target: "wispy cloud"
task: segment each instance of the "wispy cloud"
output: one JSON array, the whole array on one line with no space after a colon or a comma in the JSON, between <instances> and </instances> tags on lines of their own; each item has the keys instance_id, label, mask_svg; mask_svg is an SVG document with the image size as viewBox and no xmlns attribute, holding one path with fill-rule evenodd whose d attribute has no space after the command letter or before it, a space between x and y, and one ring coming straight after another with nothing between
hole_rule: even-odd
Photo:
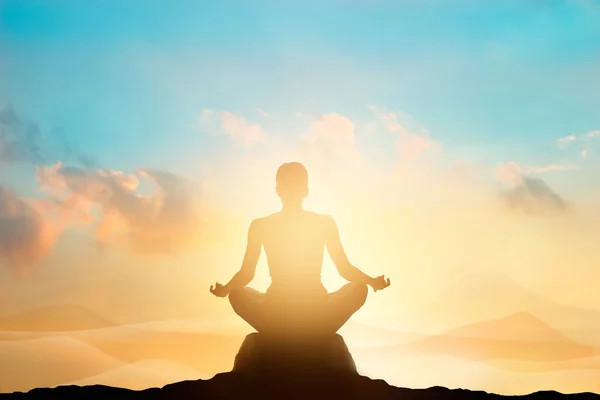
<instances>
[{"instance_id":1,"label":"wispy cloud","mask_svg":"<svg viewBox=\"0 0 600 400\"><path fill-rule=\"evenodd\" d=\"M545 166L523 166L523 171L526 173L539 173L559 171L566 171L577 170L581 168L581 166L573 164L550 164Z\"/></svg>"},{"instance_id":2,"label":"wispy cloud","mask_svg":"<svg viewBox=\"0 0 600 400\"><path fill-rule=\"evenodd\" d=\"M358 154L355 144L355 126L347 117L334 113L329 113L315 117L308 130L308 132L301 137L302 141L307 144L312 148L317 149L321 151L335 153L344 153L353 156Z\"/></svg>"},{"instance_id":3,"label":"wispy cloud","mask_svg":"<svg viewBox=\"0 0 600 400\"><path fill-rule=\"evenodd\" d=\"M311 117L312 121L307 131L300 136L298 155L315 167L319 168L324 175L329 175L333 170L341 168L347 168L351 165L358 165L362 159L362 155L356 146L355 125L349 118L336 113L328 113Z\"/></svg>"},{"instance_id":4,"label":"wispy cloud","mask_svg":"<svg viewBox=\"0 0 600 400\"><path fill-rule=\"evenodd\" d=\"M242 145L249 145L255 142L264 140L267 136L258 123L250 121L243 116L224 110L218 110L202 109L199 120L203 124L207 124L212 122L214 117L216 117L223 132L227 135L236 143Z\"/></svg>"},{"instance_id":5,"label":"wispy cloud","mask_svg":"<svg viewBox=\"0 0 600 400\"><path fill-rule=\"evenodd\" d=\"M565 145L576 141L577 139L578 138L574 135L571 135L557 139L557 142L561 145Z\"/></svg>"},{"instance_id":6,"label":"wispy cloud","mask_svg":"<svg viewBox=\"0 0 600 400\"><path fill-rule=\"evenodd\" d=\"M596 138L600 137L600 130L594 130L583 134L575 135L574 134L564 137L557 139L557 143L558 143L560 147L564 147L576 142L584 142L592 140Z\"/></svg>"},{"instance_id":7,"label":"wispy cloud","mask_svg":"<svg viewBox=\"0 0 600 400\"><path fill-rule=\"evenodd\" d=\"M367 107L389 131L398 135L396 145L402 157L403 162L410 163L429 151L440 150L439 144L430 138L429 132L410 115L402 113L395 113L387 111L381 107L371 105Z\"/></svg>"},{"instance_id":8,"label":"wispy cloud","mask_svg":"<svg viewBox=\"0 0 600 400\"><path fill-rule=\"evenodd\" d=\"M18 114L10 103L0 110L0 163L34 163L41 164L51 162L52 159L62 158L90 168L98 165L96 158L82 151L77 144L67 138L62 129L54 128L50 130L50 135L44 135L36 122L27 119Z\"/></svg>"},{"instance_id":9,"label":"wispy cloud","mask_svg":"<svg viewBox=\"0 0 600 400\"><path fill-rule=\"evenodd\" d=\"M593 130L586 133L575 135L571 135L557 139L557 144L560 149L573 148L574 145L578 148L577 153L578 151L577 158L584 161L588 159L590 155L589 147L593 147L593 141L600 137L600 130Z\"/></svg>"},{"instance_id":10,"label":"wispy cloud","mask_svg":"<svg viewBox=\"0 0 600 400\"><path fill-rule=\"evenodd\" d=\"M40 151L41 139L40 131L36 123L30 121L26 121L17 115L12 105L8 105L4 109L0 110L0 163L7 163L27 161L30 162L43 162L43 158Z\"/></svg>"}]
</instances>

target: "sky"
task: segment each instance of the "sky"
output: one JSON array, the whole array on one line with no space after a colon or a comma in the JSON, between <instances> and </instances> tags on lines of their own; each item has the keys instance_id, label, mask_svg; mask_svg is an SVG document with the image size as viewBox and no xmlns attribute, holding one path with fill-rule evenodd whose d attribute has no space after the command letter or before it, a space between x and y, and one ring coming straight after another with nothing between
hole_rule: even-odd
<instances>
[{"instance_id":1,"label":"sky","mask_svg":"<svg viewBox=\"0 0 600 400\"><path fill-rule=\"evenodd\" d=\"M600 5L596 0L458 1L220 1L69 1L1 0L0 5L0 103L2 126L0 168L1 309L6 313L44 303L62 302L61 288L117 280L129 294L117 302L133 304L131 313L111 317L123 320L180 316L170 307L189 293L177 285L205 287L217 280L224 282L239 268L249 222L280 207L273 190L275 170L283 161L300 160L310 169L311 191L306 206L336 217L349 253L369 273L391 275L398 290L378 296L363 317L375 321L390 315L397 301L432 299L445 284L464 273L483 270L500 271L536 291L565 302L600 308L591 281L600 276L592 238L597 231L600 158ZM98 291L97 299L71 298L113 313L117 294ZM204 293L201 301L186 297L188 315L203 315L212 300ZM141 290L169 297L162 308L145 309ZM324 273L332 287L341 284L333 272ZM258 286L269 284L263 268Z\"/></svg>"},{"instance_id":2,"label":"sky","mask_svg":"<svg viewBox=\"0 0 600 400\"><path fill-rule=\"evenodd\" d=\"M10 377L2 389L13 390L72 382L62 375L78 373L72 353L90 368L96 359L79 350L108 351L115 342L139 352L140 360L162 358L157 375L193 359L173 380L184 379L211 354L215 365L201 374L221 372L237 349L235 342L224 357L211 340L190 339L190 351L160 355L166 338L142 339L152 325L176 338L193 323L214 333L242 323L225 300L210 295L210 284L227 282L241 266L250 221L281 209L275 190L275 172L283 162L300 161L308 168L310 190L304 207L334 217L349 261L371 276L387 275L392 285L381 292L369 291L366 303L351 319L363 328L343 332L362 371L411 388L441 385L515 393L551 388L567 391L598 391L600 308L597 283L600 279L600 72L600 0L354 0L257 1L127 0L0 0L0 326L16 314L38 327L49 320L54 328L74 311L69 327L107 320L111 329L52 333L0 331L0 358L20 360L5 368ZM369 347L361 353L355 344L381 345L377 338L414 337L469 331L477 339L504 333L511 341L479 359L468 345L413 356ZM326 256L321 279L331 292L346 283ZM565 346L595 345L595 357L563 360ZM266 291L270 281L264 252L251 287ZM540 357L531 355L530 341L539 340ZM133 339L128 324L137 324L140 340ZM46 373L30 374L44 358ZM558 339L558 350L543 342ZM60 347L64 359L54 357Z\"/></svg>"}]
</instances>

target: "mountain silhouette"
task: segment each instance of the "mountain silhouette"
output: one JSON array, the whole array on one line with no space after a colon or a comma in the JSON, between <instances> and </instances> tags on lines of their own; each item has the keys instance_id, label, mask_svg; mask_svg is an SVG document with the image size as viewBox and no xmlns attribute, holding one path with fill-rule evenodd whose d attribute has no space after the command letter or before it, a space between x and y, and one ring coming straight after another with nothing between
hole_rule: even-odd
<instances>
[{"instance_id":1,"label":"mountain silhouette","mask_svg":"<svg viewBox=\"0 0 600 400\"><path fill-rule=\"evenodd\" d=\"M575 342L537 317L527 312L517 312L506 317L470 324L446 333L447 336L466 337L470 337L537 342L549 342L556 343L575 344Z\"/></svg>"},{"instance_id":2,"label":"mountain silhouette","mask_svg":"<svg viewBox=\"0 0 600 400\"><path fill-rule=\"evenodd\" d=\"M59 304L27 310L20 313L7 316L0 318L0 330L9 331L47 332L87 330L114 326L115 324L101 316L86 308L78 305L68 304Z\"/></svg>"},{"instance_id":3,"label":"mountain silhouette","mask_svg":"<svg viewBox=\"0 0 600 400\"><path fill-rule=\"evenodd\" d=\"M382 353L395 354L399 357L406 355L423 355L428 354L447 355L474 360L503 359L530 361L558 361L588 357L592 357L597 354L597 349L591 346L578 343L562 334L540 319L528 313L519 312L502 318L489 320L467 325L444 333L403 345L386 347L377 350Z\"/></svg>"},{"instance_id":4,"label":"mountain silhouette","mask_svg":"<svg viewBox=\"0 0 600 400\"><path fill-rule=\"evenodd\" d=\"M149 359L128 364L124 364L95 375L65 383L62 385L75 385L79 386L94 385L101 385L121 387L137 390L142 390L151 387L161 387L167 384L181 380L204 379L212 377L212 375L205 375L196 370L174 361L166 360Z\"/></svg>"},{"instance_id":5,"label":"mountain silhouette","mask_svg":"<svg viewBox=\"0 0 600 400\"><path fill-rule=\"evenodd\" d=\"M533 293L503 274L494 272L481 272L467 275L439 295L437 300L419 309L413 314L407 318L423 329L430 331L443 331L479 321L502 317L518 312L525 312L536 316L563 332L567 330L596 327L600 327L600 311L562 304Z\"/></svg>"},{"instance_id":6,"label":"mountain silhouette","mask_svg":"<svg viewBox=\"0 0 600 400\"><path fill-rule=\"evenodd\" d=\"M352 357L340 336L322 342L303 345L292 345L251 334L247 337L235 359L234 367L231 372L218 374L209 380L186 381L167 385L161 388L154 388L138 391L102 386L64 386L56 388L35 389L26 393L0 394L0 400L61 399L136 399L140 400L163 399L272 399L394 399L413 400L442 399L496 399L505 397L484 392L436 387L425 389L410 389L394 387L383 381L359 375L356 371ZM587 393L565 395L554 391L546 391L518 397L525 399L600 399L600 395Z\"/></svg>"}]
</instances>

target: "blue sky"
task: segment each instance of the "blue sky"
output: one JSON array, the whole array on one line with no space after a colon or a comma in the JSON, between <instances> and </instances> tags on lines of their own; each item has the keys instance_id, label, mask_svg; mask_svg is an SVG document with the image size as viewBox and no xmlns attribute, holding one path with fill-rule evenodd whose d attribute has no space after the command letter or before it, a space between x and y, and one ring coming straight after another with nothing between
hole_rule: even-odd
<instances>
[{"instance_id":1,"label":"blue sky","mask_svg":"<svg viewBox=\"0 0 600 400\"><path fill-rule=\"evenodd\" d=\"M124 246L134 254L159 252L156 242L168 249L170 235L180 240L181 250L218 251L208 269L162 257L156 263L184 265L193 272L189 282L222 279L218 267L236 268L249 220L280 205L273 191L274 166L285 155L298 153L285 140L302 137L304 147L325 176L332 164L348 169L333 184L325 178L311 180L311 208L334 215L359 261L397 274L405 286L396 293L420 296L424 291L412 282L443 282L442 268L455 275L454 265L485 267L513 275L537 288L542 275L546 277L545 291L553 295L555 282L567 287L561 295L569 302L587 294L596 303L598 218L600 161L600 5L598 0L454 0L260 1L0 0L0 110L10 104L20 116L36 122L41 130L46 175L36 181L32 160L6 165L0 136L0 219L0 243L5 257L35 266L41 262L67 271L76 263L87 269L87 254L71 252L79 243L62 232L85 231L99 242L122 246L122 240L109 241L104 235L129 235L138 247ZM408 157L424 154L422 163L405 174L392 170ZM496 190L522 173L531 174L504 198ZM10 215L35 194L41 212ZM565 210L562 199L581 207L571 220L552 217ZM150 168L139 192L128 175L139 168ZM138 196L154 178L164 190L155 196ZM76 155L86 155L105 171L84 170ZM473 179L456 166L464 161L485 179ZM180 174L206 182L201 195ZM0 279L12 294L26 296L15 283ZM403 280L405 264L417 278ZM516 210L499 201L507 198L517 205ZM68 156L64 150L66 143L77 150ZM58 243L66 246L53 256L52 250ZM204 173L212 168L218 172L204 180ZM540 206L541 218L528 218ZM212 249L221 238L228 246ZM393 304L411 304L406 296ZM5 185L17 192L18 196L2 190ZM23 237L13 235L24 224ZM56 192L39 192L42 185ZM52 167L60 159L66 167ZM69 218L55 220L64 211Z\"/></svg>"},{"instance_id":2,"label":"blue sky","mask_svg":"<svg viewBox=\"0 0 600 400\"><path fill-rule=\"evenodd\" d=\"M183 172L188 164L226 150L224 138L203 132L196 123L202 108L231 110L258 121L258 107L280 117L260 122L276 134L285 131L295 113L339 113L359 123L373 119L366 106L374 103L413 115L449 152L485 160L492 165L509 159L538 165L559 162L564 155L554 144L557 138L598 129L600 122L600 5L595 1L397 1L261 2L131 1L51 1L3 0L0 6L0 35L3 64L0 85L0 103L12 103L18 112L38 122L45 134L57 128L84 151L95 156L104 167L130 170L139 166L167 167ZM376 138L369 146L385 158L386 140Z\"/></svg>"}]
</instances>

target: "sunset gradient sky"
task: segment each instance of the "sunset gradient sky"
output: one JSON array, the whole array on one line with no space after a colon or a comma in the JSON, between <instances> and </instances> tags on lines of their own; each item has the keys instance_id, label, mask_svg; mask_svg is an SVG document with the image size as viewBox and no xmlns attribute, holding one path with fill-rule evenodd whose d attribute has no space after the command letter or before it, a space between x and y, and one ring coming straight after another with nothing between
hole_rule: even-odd
<instances>
[{"instance_id":1,"label":"sunset gradient sky","mask_svg":"<svg viewBox=\"0 0 600 400\"><path fill-rule=\"evenodd\" d=\"M71 302L83 304L118 322L190 317L207 318L232 317L226 303L210 297L208 286L216 280L224 282L239 268L250 219L278 210L274 188L275 169L284 161L303 161L309 170L311 190L306 206L336 217L350 260L371 275L384 273L392 278L392 288L372 296L356 318L380 325L404 326L401 316L434 299L456 280L473 273L500 273L532 291L560 302L600 309L597 293L600 223L600 5L596 0L500 1L216 1L66 1L4 0L0 2L0 140L0 312L6 314L38 305ZM331 290L342 283L328 263L323 278ZM256 285L264 289L268 283L263 259Z\"/></svg>"}]
</instances>

